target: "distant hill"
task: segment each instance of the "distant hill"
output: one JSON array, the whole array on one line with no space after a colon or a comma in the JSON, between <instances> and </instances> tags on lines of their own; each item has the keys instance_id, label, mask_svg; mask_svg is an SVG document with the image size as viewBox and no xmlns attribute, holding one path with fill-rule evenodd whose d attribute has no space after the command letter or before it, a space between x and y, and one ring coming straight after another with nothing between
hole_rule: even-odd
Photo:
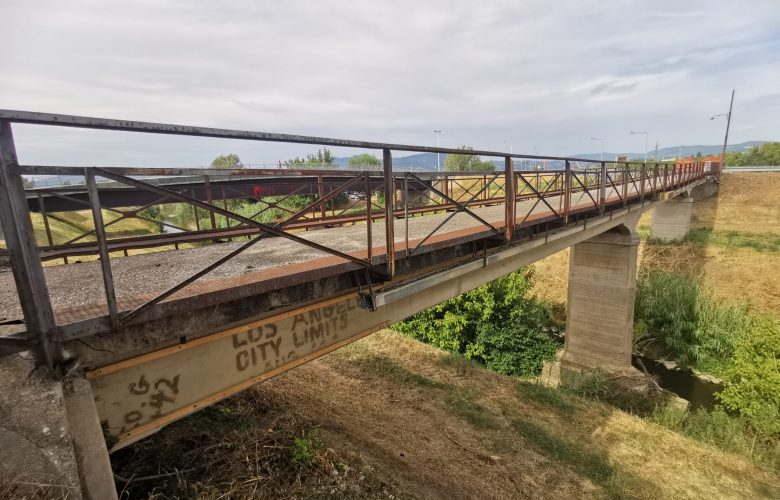
<instances>
[{"instance_id":1,"label":"distant hill","mask_svg":"<svg viewBox=\"0 0 780 500\"><path fill-rule=\"evenodd\" d=\"M693 156L700 152L703 156L712 155L716 155L722 153L722 144L718 145L701 145L677 146L658 149L658 159ZM755 146L760 146L768 141L749 141L737 144L728 144L727 152L740 152ZM626 153L604 152L604 160L610 160L614 159L618 156L627 156L631 159L641 159L645 155L642 153ZM599 160L602 153L581 153L570 156L587 159ZM650 150L647 155L648 159L655 158L655 150Z\"/></svg>"}]
</instances>

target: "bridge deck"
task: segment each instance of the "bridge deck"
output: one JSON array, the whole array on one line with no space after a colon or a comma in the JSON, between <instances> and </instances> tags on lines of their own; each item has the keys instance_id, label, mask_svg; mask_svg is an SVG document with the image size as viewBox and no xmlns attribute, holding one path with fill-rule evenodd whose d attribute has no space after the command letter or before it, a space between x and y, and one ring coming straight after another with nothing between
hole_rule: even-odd
<instances>
[{"instance_id":1,"label":"bridge deck","mask_svg":"<svg viewBox=\"0 0 780 500\"><path fill-rule=\"evenodd\" d=\"M250 283L276 279L303 271L349 269L344 260L284 238L269 238L240 254L168 299L173 300L196 296L202 293L225 290ZM168 251L118 258L111 261L120 309L130 309L157 293L172 286L241 245L234 242L187 249ZM75 264L45 267L45 274L58 323L68 323L104 315L106 311L99 261L89 261ZM307 240L317 242L347 253L366 256L366 230L363 224L328 228L298 233ZM457 213L425 244L439 247L485 236L490 230L467 213ZM0 271L0 319L14 320L22 317L12 273ZM451 214L440 213L409 218L408 232L410 250ZM541 220L556 216L543 204L530 199L517 203L517 223ZM504 204L471 209L475 213L498 229L504 226ZM384 248L384 219L372 224L374 255L382 255ZM586 193L572 193L572 210L592 210L595 206ZM407 242L404 219L395 219L396 251L405 250ZM619 194L610 187L607 191L608 205L620 204ZM561 196L546 198L557 210L562 202Z\"/></svg>"}]
</instances>

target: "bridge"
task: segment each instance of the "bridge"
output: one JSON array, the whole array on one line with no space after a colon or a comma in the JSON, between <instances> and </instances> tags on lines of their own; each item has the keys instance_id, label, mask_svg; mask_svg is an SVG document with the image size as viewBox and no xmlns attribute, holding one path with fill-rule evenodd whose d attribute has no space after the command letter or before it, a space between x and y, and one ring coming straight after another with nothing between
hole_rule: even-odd
<instances>
[{"instance_id":1,"label":"bridge","mask_svg":"<svg viewBox=\"0 0 780 500\"><path fill-rule=\"evenodd\" d=\"M571 246L566 341L561 367L563 374L592 369L622 370L630 367L637 250L636 222L643 212L653 210L653 235L670 240L686 236L693 201L717 190L717 167L702 164L628 163L382 143L16 111L0 110L0 224L4 228L6 251L0 255L12 272L0 272L0 327L0 373L5 384L0 443L28 443L32 462L40 448L59 458L61 473L89 497L116 497L107 454L145 437L167 424L259 382L293 368L423 310ZM357 148L382 153L382 170L204 169L76 167L18 164L12 128L14 123ZM393 169L394 152L472 154L503 160L503 169L487 172L406 172ZM92 228L70 241L55 241L51 227L65 211L88 210ZM192 208L197 227L146 217L144 209L169 203ZM177 231L131 237L113 233L118 220L141 218ZM80 175L83 184L25 191L23 175ZM70 438L54 441L40 437L39 424L23 417L36 410ZM565 168L547 171L519 171L513 167L516 159L559 161ZM15 386L23 380L48 396L43 402ZM238 199L254 202L258 212L247 214L228 202ZM296 208L284 204L287 196L306 195ZM37 237L31 214L42 221L46 231ZM33 363L41 367L33 381L24 378Z\"/></svg>"}]
</instances>

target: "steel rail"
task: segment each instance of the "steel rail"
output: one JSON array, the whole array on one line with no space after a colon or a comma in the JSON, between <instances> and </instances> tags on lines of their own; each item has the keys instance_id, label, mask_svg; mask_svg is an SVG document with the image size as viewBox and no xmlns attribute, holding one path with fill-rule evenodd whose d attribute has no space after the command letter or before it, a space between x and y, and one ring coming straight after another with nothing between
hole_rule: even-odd
<instances>
[{"instance_id":1,"label":"steel rail","mask_svg":"<svg viewBox=\"0 0 780 500\"><path fill-rule=\"evenodd\" d=\"M599 163L599 161L582 158L518 154L486 150L471 150L363 141L311 136L194 126L117 119L113 119L13 110L0 110L0 119L15 123L91 129L150 133L170 135L191 136L287 143L309 144L325 146L402 151L413 152L426 152L452 154L464 154L495 157L509 157L521 159L556 160L567 160L585 163Z\"/></svg>"}]
</instances>

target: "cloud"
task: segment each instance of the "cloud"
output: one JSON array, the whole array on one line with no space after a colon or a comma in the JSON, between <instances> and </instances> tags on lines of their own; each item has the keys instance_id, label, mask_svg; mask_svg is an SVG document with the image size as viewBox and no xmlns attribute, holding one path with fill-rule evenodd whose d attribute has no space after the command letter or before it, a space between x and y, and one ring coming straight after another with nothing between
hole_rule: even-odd
<instances>
[{"instance_id":1,"label":"cloud","mask_svg":"<svg viewBox=\"0 0 780 500\"><path fill-rule=\"evenodd\" d=\"M605 136L615 150L637 150L636 138L626 132L639 126L665 145L718 142L720 131L701 119L723 110L732 87L737 87L737 114L742 125L750 124L749 135L733 140L774 139L778 103L767 97L768 108L748 105L776 92L780 58L780 8L775 0L757 0L747 9L735 2L698 0L683 3L664 0L650 3L578 1L475 2L465 1L412 2L290 1L167 1L101 2L96 0L54 1L5 0L0 6L0 26L7 44L0 62L0 107L87 115L418 144L435 144L434 129L443 129L442 144L501 149L512 142L515 151L564 154L593 149L589 136ZM45 129L40 127L18 127L19 153L25 163L115 164L149 163L204 164L221 151L240 150L246 162L274 162L312 149L292 145L244 144Z\"/></svg>"}]
</instances>

